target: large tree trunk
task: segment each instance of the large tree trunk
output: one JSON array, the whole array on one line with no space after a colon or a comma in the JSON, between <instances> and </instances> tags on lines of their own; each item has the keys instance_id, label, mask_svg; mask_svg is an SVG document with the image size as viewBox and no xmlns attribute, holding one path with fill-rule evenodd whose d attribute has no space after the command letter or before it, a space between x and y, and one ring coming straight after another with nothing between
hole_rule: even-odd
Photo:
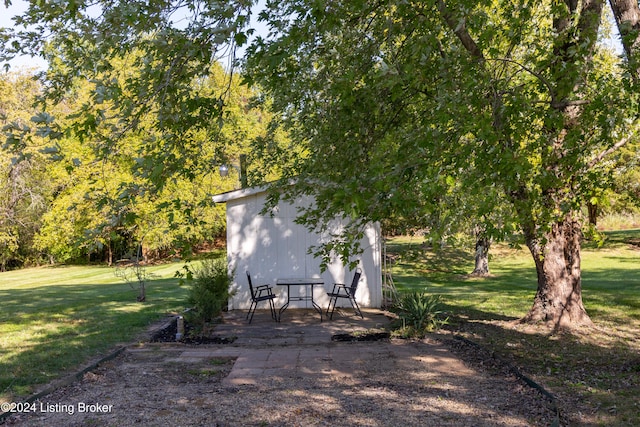
<instances>
[{"instance_id":1,"label":"large tree trunk","mask_svg":"<svg viewBox=\"0 0 640 427\"><path fill-rule=\"evenodd\" d=\"M471 275L476 276L488 276L490 272L489 269L489 256L490 240L485 237L478 237L475 247L475 267Z\"/></svg>"},{"instance_id":2,"label":"large tree trunk","mask_svg":"<svg viewBox=\"0 0 640 427\"><path fill-rule=\"evenodd\" d=\"M592 326L592 322L587 314L582 301L581 274L580 264L581 260L580 253L581 228L579 223L568 216L564 221L554 224L541 241L530 233L525 233L528 246L533 256L536 266L538 287L534 302L529 312L524 318L523 322L543 322L557 329L562 328L573 328L583 326Z\"/></svg>"},{"instance_id":3,"label":"large tree trunk","mask_svg":"<svg viewBox=\"0 0 640 427\"><path fill-rule=\"evenodd\" d=\"M535 183L540 187L534 192L528 192L532 185L519 174L513 174L506 182L506 190L513 193L527 244L535 260L538 282L538 287L533 306L523 320L529 322L545 322L556 328L593 325L583 306L581 294L580 250L581 226L570 213L547 229L547 220L571 204L574 197L572 183L577 173L574 160L583 155L572 139L581 134L583 106L591 101L585 98L588 84L587 74L591 67L601 20L604 0L572 0L558 3L553 8L552 20L555 33L551 60L544 64L546 70L538 77L548 90L550 112L545 127L549 140L541 155L541 176L547 175ZM436 3L444 21L457 36L470 55L480 65L487 64L482 50L474 41L466 27L462 10L449 9L445 0L440 0ZM494 131L507 150L515 146L514 157L521 155L510 137L511 127L503 98L511 90L497 90L491 104ZM637 0L611 0L621 11L637 10ZM624 15L618 22L633 22L633 18ZM562 124L555 120L558 114L563 118Z\"/></svg>"}]
</instances>

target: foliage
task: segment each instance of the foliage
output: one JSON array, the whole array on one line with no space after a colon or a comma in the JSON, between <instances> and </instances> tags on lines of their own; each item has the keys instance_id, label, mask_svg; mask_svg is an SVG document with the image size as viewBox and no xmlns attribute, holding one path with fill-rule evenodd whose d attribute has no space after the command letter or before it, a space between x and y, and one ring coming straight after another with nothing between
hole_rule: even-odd
<instances>
[{"instance_id":1,"label":"foliage","mask_svg":"<svg viewBox=\"0 0 640 427\"><path fill-rule=\"evenodd\" d=\"M180 270L178 270L174 273L174 277L178 278L178 285L183 286L193 281L194 275L193 266L188 262L182 266Z\"/></svg>"},{"instance_id":2,"label":"foliage","mask_svg":"<svg viewBox=\"0 0 640 427\"><path fill-rule=\"evenodd\" d=\"M395 333L405 337L416 337L423 338L426 332L437 330L448 323L448 318L443 318L444 312L442 309L441 296L430 294L425 290L419 291L406 292L401 295L399 300L391 310L398 314L399 318L402 323L400 328Z\"/></svg>"},{"instance_id":3,"label":"foliage","mask_svg":"<svg viewBox=\"0 0 640 427\"><path fill-rule=\"evenodd\" d=\"M500 234L499 220L505 221L508 234L513 207L498 215L489 216L522 185L531 195L530 204L542 203L538 195L553 183L539 170L548 159L542 157L546 127L552 124L553 108L542 108L539 101L555 94L542 94L538 87L547 77L525 72L548 66L548 44L534 37L551 37L551 33L536 33L540 25L550 30L546 9L529 6L517 12L506 5L493 13L478 5L465 11L459 22L466 22L470 36L479 38L488 58L480 67L459 47L442 11L393 2L387 6L365 2L333 2L330 9L317 8L313 1L270 2L262 17L273 30L271 37L259 39L251 48L247 63L251 77L270 91L277 108L284 112L297 139L308 143L311 157L290 174L310 179L298 187L299 192L311 192L320 199L319 206L302 218L307 224L316 225L319 220L343 212L351 216L387 221L394 218L429 226L440 223L455 227L460 217L486 217L493 234ZM605 111L613 126L621 119L610 115L610 105L618 105L611 94L601 94L609 99L598 100L599 113L592 123L603 121ZM486 104L491 96L500 96L501 117ZM491 129L498 119L510 127L503 136L500 129ZM451 16L465 9L461 1L451 6ZM611 84L611 75L589 76ZM576 159L565 156L563 166L575 165ZM596 68L615 75L613 66ZM533 86L526 90L512 90L508 87ZM591 139L596 153L601 140ZM319 186L314 178L321 176L325 186ZM572 171L572 179L579 179L583 174ZM537 212L543 205L529 209L529 214ZM449 42L441 45L441 37L449 37ZM530 55L532 46L541 49ZM278 52L291 52L291 58ZM545 229L541 216L540 231ZM594 126L593 132L605 131Z\"/></svg>"},{"instance_id":4,"label":"foliage","mask_svg":"<svg viewBox=\"0 0 640 427\"><path fill-rule=\"evenodd\" d=\"M640 213L640 138L631 144L622 148L617 154L614 159L616 166L612 177L613 189L602 198L603 212L613 212L618 213L631 212Z\"/></svg>"},{"instance_id":5,"label":"foliage","mask_svg":"<svg viewBox=\"0 0 640 427\"><path fill-rule=\"evenodd\" d=\"M251 32L242 30L249 21L250 0L224 3L214 2L82 2L51 4L29 4L27 12L16 18L14 27L1 29L0 61L18 53L28 53L46 58L50 67L39 75L44 84L38 98L44 111L33 115L33 123L13 123L7 130L7 145L17 152L33 144L36 133L51 139L43 149L55 163L54 201L36 238L36 248L60 263L84 257L114 262L129 242L138 242L145 236L145 254L188 254L193 248L222 234L224 223L223 208L212 205L210 195L235 188L236 175L224 180L216 175L219 164L237 162L240 154L248 153L247 181L250 185L278 177L293 150L285 133L272 124L269 100L242 84L232 66L234 49L244 44ZM269 167L264 167L266 154L270 154ZM64 223L64 231L55 226ZM50 35L42 40L43 31Z\"/></svg>"},{"instance_id":6,"label":"foliage","mask_svg":"<svg viewBox=\"0 0 640 427\"><path fill-rule=\"evenodd\" d=\"M216 1L189 1L184 2L146 1L108 1L49 4L30 4L28 10L16 20L13 30L5 29L0 60L17 52L44 56L50 64L42 77L47 83L43 97L47 104L56 103L82 92L66 119L54 118L41 123L42 131L54 137L71 136L92 145L99 159L118 157L124 141L135 142L129 151L136 175L160 188L177 177L193 179L205 170L213 170L221 163L236 159L238 153L255 137L267 138L261 131L270 121L248 89L240 86L231 66L235 48L245 43L248 35L241 31L248 21L251 2L242 0L222 4ZM50 35L42 40L44 27ZM33 32L33 26L41 28Z\"/></svg>"},{"instance_id":7,"label":"foliage","mask_svg":"<svg viewBox=\"0 0 640 427\"><path fill-rule=\"evenodd\" d=\"M233 274L228 271L226 260L221 258L215 259L204 259L193 271L193 279L189 290L187 302L192 309L187 314L187 320L204 329L206 323L212 322L227 306L229 297L233 295L233 292L229 290L233 279Z\"/></svg>"},{"instance_id":8,"label":"foliage","mask_svg":"<svg viewBox=\"0 0 640 427\"><path fill-rule=\"evenodd\" d=\"M326 231L326 223L337 216L353 219L343 234L315 253L328 259L332 251L346 259L359 252L357 240L367 222L387 220L395 226L406 223L444 235L473 216L468 226L482 230L486 238L499 238L519 227L534 258L541 279L530 319L585 324L590 323L583 306L579 263L583 205L596 201L611 183L612 156L637 139L640 68L638 3L608 2L623 40L624 58L614 55L600 40L605 1L567 2L475 2L467 0L429 2L338 0L327 3L314 0L268 0L259 16L269 29L250 43L244 70L248 82L261 91L257 98L280 114L257 144L266 144L282 125L292 135L293 151L282 139L263 151L272 166L284 159L283 176L296 178L296 186L275 185L274 199L312 195L316 202L297 219L308 227ZM56 123L41 115L41 133L56 137L71 135L85 141L97 137L98 159L106 159L127 137L136 138L135 175L161 189L178 176L193 178L199 145L189 138L199 133L207 141L228 142L234 138L220 129L229 121L231 85L214 85L213 91L199 87L225 53L231 71L236 47L245 45L254 30L250 27L251 1L100 1L92 2L31 2L27 11L0 38L3 53L30 52L50 59L45 98L58 101L79 82L90 82L89 96L68 122ZM125 218L131 214L126 203L141 192L137 182L115 191L109 218ZM100 245L114 230L110 225L97 234Z\"/></svg>"},{"instance_id":9,"label":"foliage","mask_svg":"<svg viewBox=\"0 0 640 427\"><path fill-rule=\"evenodd\" d=\"M33 242L40 226L40 217L44 213L53 188L51 178L48 173L45 157L39 150L42 138L35 138L32 146L21 146L17 151L8 144L0 144L0 271L25 265L35 264L41 261L41 256L33 247ZM14 126L25 127L36 110L30 106L40 90L40 84L27 72L0 74L0 125L4 131Z\"/></svg>"},{"instance_id":10,"label":"foliage","mask_svg":"<svg viewBox=\"0 0 640 427\"><path fill-rule=\"evenodd\" d=\"M302 141L310 154L288 172L298 181L284 197L314 196L316 203L299 217L299 221L314 229L338 215L352 219L344 235L326 245L324 250L344 257L359 252L355 242L365 222L387 220L415 225L441 235L465 222L462 218L470 216L486 238L501 238L521 229L539 270L539 287L529 319L564 323L558 327L590 323L581 299L578 237L582 227L581 208L609 183L612 154L636 139L638 94L628 76L639 73L634 61L623 62L597 40L604 2L477 3L464 0L432 3L336 1L329 6L308 0L269 1L261 17L271 32L252 43L247 58L248 76L266 90L296 140ZM569 292L559 298L562 288Z\"/></svg>"},{"instance_id":11,"label":"foliage","mask_svg":"<svg viewBox=\"0 0 640 427\"><path fill-rule=\"evenodd\" d=\"M256 110L243 110L244 122L239 126L230 121L220 130L218 137L196 131L183 135L182 143L188 152L173 152L174 159L181 162L183 170L165 169L166 164L149 161L150 157L163 147L150 147L149 139L156 141L162 138L161 132L153 128L152 119L141 118L137 130L127 132L116 138L115 111L111 102L92 103L92 91L97 90L94 82L80 82L75 86L74 103L68 105L68 112L49 126L74 127L72 118L83 112L91 111L104 119L90 131L67 129L71 137L59 139L55 142L57 162L66 166L59 193L55 199L50 213L44 217L44 228L38 239L39 248L50 252L59 260L82 253L104 253L106 262L112 263L132 248L134 243L144 240L144 253L159 255L175 252L186 256L197 245L210 241L223 232L224 216L222 207L213 205L209 195L232 188L233 180L225 180L217 175L216 157L220 147L227 143L224 135L239 131L261 133L251 120ZM218 67L211 67L211 75L201 80L195 91L202 93L214 90L226 74ZM122 84L122 79L137 72L126 61L114 59L114 84ZM249 93L240 91L242 95L229 95L230 109L242 110L248 101L241 98ZM52 222L59 222L61 217L68 229L62 236ZM167 180L160 185L156 185L161 174ZM242 146L234 141L233 150L241 150ZM239 91L235 83L229 90ZM237 116L230 111L230 120Z\"/></svg>"},{"instance_id":12,"label":"foliage","mask_svg":"<svg viewBox=\"0 0 640 427\"><path fill-rule=\"evenodd\" d=\"M162 131L153 128L153 119L141 117L135 130L121 129L113 102L104 99L96 102L97 83L84 80L76 81L64 97L45 114L25 109L42 95L40 86L35 84L31 74L3 74L6 143L0 157L0 167L8 169L6 175L13 183L0 179L8 209L26 214L18 218L1 208L11 222L0 224L7 227L0 234L0 261L25 257L19 253L44 255L52 262L72 262L103 261L112 264L133 250L138 241L144 240L144 253L146 257L187 256L197 247L212 241L224 233L225 219L223 206L213 204L210 195L233 189L237 184L237 177L222 178L217 171L219 164L236 161L240 154L252 150L252 143L269 139L270 115L265 104L256 101L255 92L239 84L239 79L225 72L218 63L209 67L209 74L194 84L194 91L202 96L223 89L227 91L225 119L221 126L209 131L197 129L181 136L181 151L175 148L172 155L181 168L171 168L163 160L153 161L153 155L167 154L161 146L149 146L162 139ZM138 72L131 59L113 58L112 84L117 85ZM260 156L250 155L247 181L251 184L274 178L274 174L261 167ZM98 118L90 129L78 128L75 120L84 113ZM37 135L56 136L52 141ZM18 231L17 224L30 225ZM277 141L287 139L281 133Z\"/></svg>"}]
</instances>

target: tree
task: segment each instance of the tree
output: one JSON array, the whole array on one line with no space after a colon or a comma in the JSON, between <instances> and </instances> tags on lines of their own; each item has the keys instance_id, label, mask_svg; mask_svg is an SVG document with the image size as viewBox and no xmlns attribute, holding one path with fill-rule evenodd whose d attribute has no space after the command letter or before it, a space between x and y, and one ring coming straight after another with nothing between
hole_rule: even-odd
<instances>
[{"instance_id":1,"label":"tree","mask_svg":"<svg viewBox=\"0 0 640 427\"><path fill-rule=\"evenodd\" d=\"M16 141L17 145L21 146L19 152L12 150L12 145L0 145L0 271L13 267L40 262L39 254L33 250L32 245L34 237L38 231L40 224L39 218L46 209L51 192L51 180L47 177L42 153L40 153L37 146L26 147L21 145L21 141ZM0 74L0 124L4 130L16 127L24 128L36 111L30 106L40 91L40 84L27 71L17 72ZM37 143L42 144L42 140L36 138Z\"/></svg>"},{"instance_id":2,"label":"tree","mask_svg":"<svg viewBox=\"0 0 640 427\"><path fill-rule=\"evenodd\" d=\"M381 2L351 1L324 3L297 0L270 3L262 17L271 27L271 37L258 39L248 56L250 74L275 98L275 104L287 117L298 138L306 141L311 154L295 173L301 178L295 192L315 195L317 206L301 217L310 226L341 212L353 218L352 231L357 234L361 219L378 220L390 211L426 212L439 202L438 176L444 174L464 184L466 191L490 196L503 193L509 200L536 265L538 285L534 303L524 321L545 321L556 327L592 324L583 306L580 267L581 211L601 172L598 165L634 137L637 129L637 17L620 11L638 11L637 2L611 2L615 13L625 43L627 61L609 67L597 42L604 1L517 3L488 4L462 1L410 2ZM491 196L482 203L491 206Z\"/></svg>"},{"instance_id":3,"label":"tree","mask_svg":"<svg viewBox=\"0 0 640 427\"><path fill-rule=\"evenodd\" d=\"M70 135L58 137L50 150L63 170L51 211L43 217L43 226L36 242L40 250L46 251L59 261L77 259L84 254L101 254L110 265L120 258L127 257L141 244L145 257L175 254L186 256L195 248L213 240L222 234L225 222L223 207L213 205L210 195L233 188L235 179L224 179L218 175L217 165L249 149L249 142L265 134L269 118L261 106L251 102L253 95L248 88L239 86L237 78L229 78L220 65L212 64L209 75L194 83L194 92L206 95L225 86L227 91L224 123L214 132L192 129L180 138L181 149L165 147L173 152L158 152L158 146L151 151L148 140L162 140L162 133L154 126L154 117L141 117L136 129L125 132L118 138L113 138L114 129L118 130L117 112L112 101L90 102L97 89L94 83L79 80L65 97L66 112L46 125L56 133ZM119 65L114 57L114 67L110 72L112 90L121 86L127 77L137 75L134 66L123 59ZM97 117L90 132L77 129L74 120L80 114ZM171 164L181 164L179 169L171 170L169 164L158 162L158 156L172 156ZM259 170L257 163L248 170Z\"/></svg>"},{"instance_id":4,"label":"tree","mask_svg":"<svg viewBox=\"0 0 640 427\"><path fill-rule=\"evenodd\" d=\"M7 172L0 177L0 184L4 190L0 199L0 209L4 219L0 221L0 260L3 266L10 262L16 265L26 253L35 251L48 256L51 262L66 262L87 259L112 264L118 259L130 256L142 241L145 257L158 257L176 253L186 256L194 249L209 243L223 233L225 221L223 206L213 206L210 195L234 188L236 177L223 178L218 175L218 165L251 150L251 141L267 137L270 116L249 88L241 86L238 78L230 78L220 65L213 64L209 75L194 84L194 90L206 95L225 85L227 104L224 123L210 140L211 133L195 130L182 137L183 152L174 149L175 161L182 164L183 171L165 172L146 151L145 138L161 138L161 134L153 128L151 119L141 118L138 130L124 133L121 137L110 140L112 131L119 129L111 101L92 102L96 89L95 83L79 79L70 87L62 100L45 114L29 107L36 102L40 87L31 73L3 75L3 97L4 123L8 136L1 158ZM113 87L120 86L127 76L136 75L133 65L114 59L114 68L111 72ZM74 119L82 115L97 117L90 132L84 131ZM250 183L259 178L260 160L252 157ZM156 187L155 173L166 173L166 181ZM37 134L55 134L55 140L45 140Z\"/></svg>"},{"instance_id":5,"label":"tree","mask_svg":"<svg viewBox=\"0 0 640 427\"><path fill-rule=\"evenodd\" d=\"M108 133L101 134L99 154L105 156L114 151L114 145L128 134L139 132L141 126L151 126L155 131L154 137L142 138L140 149L149 160L139 163L139 173L147 176L161 187L175 171L193 179L193 166L201 167L197 155L189 159L196 164L187 169L182 163L184 158L175 154L195 148L184 144L184 137L199 132L206 139L219 140L219 129L224 121L230 85L223 84L210 91L196 89L225 58L232 58L231 52L246 40L246 34L238 30L247 25L250 1L221 2L192 0L172 2L171 1L82 1L51 3L30 3L27 12L15 19L14 28L0 30L0 61L22 53L40 56L49 61L49 67L41 76L46 80L44 100L54 104L65 98L80 79L91 83L93 89L84 109L78 111L72 123L65 124L52 136L72 133L82 140L96 136L97 127L106 122L110 127ZM124 63L134 72L128 73L119 66ZM104 103L110 107L109 116L104 116Z\"/></svg>"}]
</instances>

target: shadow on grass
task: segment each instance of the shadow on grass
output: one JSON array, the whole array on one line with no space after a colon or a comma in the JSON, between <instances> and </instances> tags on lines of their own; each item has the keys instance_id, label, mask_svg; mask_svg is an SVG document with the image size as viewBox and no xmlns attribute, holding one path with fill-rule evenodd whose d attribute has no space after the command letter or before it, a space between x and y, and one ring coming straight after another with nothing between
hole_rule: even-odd
<instances>
[{"instance_id":1,"label":"shadow on grass","mask_svg":"<svg viewBox=\"0 0 640 427\"><path fill-rule=\"evenodd\" d=\"M89 360L98 356L122 343L129 343L150 324L170 312L183 308L186 290L178 287L174 279L149 280L147 289L148 301L144 303L136 303L137 290L132 290L127 284L84 284L40 286L27 289L0 290L0 298L3 302L3 310L0 319L2 336L0 363L0 398L7 396L19 397L32 394L35 385L45 383Z\"/></svg>"},{"instance_id":2,"label":"shadow on grass","mask_svg":"<svg viewBox=\"0 0 640 427\"><path fill-rule=\"evenodd\" d=\"M466 307L461 311L449 304L448 309L455 313L452 322L446 329L476 342L493 354L517 367L522 372L544 386L558 397L560 407L569 425L630 425L640 419L640 408L636 398L640 393L640 354L624 332L601 331L597 330L574 334L552 334L544 327L519 324L517 318ZM592 315L596 321L598 316Z\"/></svg>"}]
</instances>

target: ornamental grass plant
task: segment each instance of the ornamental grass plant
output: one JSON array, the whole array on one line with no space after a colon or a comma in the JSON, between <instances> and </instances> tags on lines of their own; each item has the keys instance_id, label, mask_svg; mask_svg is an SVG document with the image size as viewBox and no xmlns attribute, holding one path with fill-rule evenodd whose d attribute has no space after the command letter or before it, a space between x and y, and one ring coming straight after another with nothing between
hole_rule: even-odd
<instances>
[{"instance_id":1,"label":"ornamental grass plant","mask_svg":"<svg viewBox=\"0 0 640 427\"><path fill-rule=\"evenodd\" d=\"M439 329L448 322L448 318L442 308L441 300L441 296L430 294L424 289L423 291L413 291L402 294L399 299L393 310L397 314L399 318L395 323L394 335L407 338L412 337L422 338L428 332L434 331Z\"/></svg>"}]
</instances>

